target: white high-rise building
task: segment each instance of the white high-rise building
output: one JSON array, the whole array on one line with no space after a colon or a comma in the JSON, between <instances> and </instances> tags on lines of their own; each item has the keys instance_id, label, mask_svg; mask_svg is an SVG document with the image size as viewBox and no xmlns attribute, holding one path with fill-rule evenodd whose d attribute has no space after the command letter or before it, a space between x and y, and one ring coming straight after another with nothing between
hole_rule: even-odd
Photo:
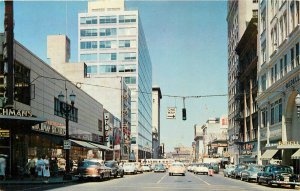
<instances>
[{"instance_id":1,"label":"white high-rise building","mask_svg":"<svg viewBox=\"0 0 300 191\"><path fill-rule=\"evenodd\" d=\"M124 0L97 0L88 2L88 13L79 13L78 18L78 48L78 60L87 64L87 75L91 78L102 78L121 77L131 90L131 150L135 151L136 160L151 156L152 140L152 66L138 10L126 10Z\"/></svg>"},{"instance_id":2,"label":"white high-rise building","mask_svg":"<svg viewBox=\"0 0 300 191\"><path fill-rule=\"evenodd\" d=\"M228 0L227 12L228 38L228 120L229 152L231 156L231 162L238 163L239 153L239 149L237 144L234 144L241 138L238 137L240 129L240 125L238 121L241 116L241 108L239 108L240 102L239 104L240 95L238 94L239 86L239 82L237 78L239 72L238 67L239 59L236 50L238 43L243 35L246 28L253 15L257 15L258 9L258 0Z\"/></svg>"},{"instance_id":3,"label":"white high-rise building","mask_svg":"<svg viewBox=\"0 0 300 191\"><path fill-rule=\"evenodd\" d=\"M152 158L156 159L158 158L162 158L161 154L160 145L160 112L160 101L162 98L161 90L160 87L156 86L152 87L152 99L153 97L152 104L152 145Z\"/></svg>"}]
</instances>

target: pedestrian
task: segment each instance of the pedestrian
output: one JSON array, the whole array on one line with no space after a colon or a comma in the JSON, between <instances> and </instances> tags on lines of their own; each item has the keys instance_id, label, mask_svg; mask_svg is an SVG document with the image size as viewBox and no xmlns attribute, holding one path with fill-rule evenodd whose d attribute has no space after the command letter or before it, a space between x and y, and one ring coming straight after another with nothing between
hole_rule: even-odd
<instances>
[{"instance_id":1,"label":"pedestrian","mask_svg":"<svg viewBox=\"0 0 300 191\"><path fill-rule=\"evenodd\" d=\"M5 174L6 170L6 159L7 155L5 155L1 154L0 157L0 176L2 180L5 180L6 178L6 172Z\"/></svg>"},{"instance_id":2,"label":"pedestrian","mask_svg":"<svg viewBox=\"0 0 300 191\"><path fill-rule=\"evenodd\" d=\"M33 155L26 165L26 167L28 171L30 174L31 179L34 180L35 176L36 167L36 163L34 157Z\"/></svg>"},{"instance_id":3,"label":"pedestrian","mask_svg":"<svg viewBox=\"0 0 300 191\"><path fill-rule=\"evenodd\" d=\"M58 161L57 157L55 157L52 162L53 169L53 173L54 177L57 177L58 175Z\"/></svg>"},{"instance_id":4,"label":"pedestrian","mask_svg":"<svg viewBox=\"0 0 300 191\"><path fill-rule=\"evenodd\" d=\"M48 156L46 155L44 158L44 165L43 172L43 176L46 180L47 183L49 181L50 173L50 164Z\"/></svg>"},{"instance_id":5,"label":"pedestrian","mask_svg":"<svg viewBox=\"0 0 300 191\"><path fill-rule=\"evenodd\" d=\"M43 171L45 164L44 160L39 156L39 157L36 163L36 169L37 175L40 180L43 179Z\"/></svg>"}]
</instances>

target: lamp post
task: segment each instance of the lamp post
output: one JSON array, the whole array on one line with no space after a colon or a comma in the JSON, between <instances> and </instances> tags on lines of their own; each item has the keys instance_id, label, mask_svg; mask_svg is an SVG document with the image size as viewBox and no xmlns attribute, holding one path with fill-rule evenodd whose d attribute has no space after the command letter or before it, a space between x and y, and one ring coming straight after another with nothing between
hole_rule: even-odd
<instances>
[{"instance_id":1,"label":"lamp post","mask_svg":"<svg viewBox=\"0 0 300 191\"><path fill-rule=\"evenodd\" d=\"M295 99L295 103L297 112L297 117L300 118L300 94L298 93Z\"/></svg>"},{"instance_id":2,"label":"lamp post","mask_svg":"<svg viewBox=\"0 0 300 191\"><path fill-rule=\"evenodd\" d=\"M66 130L65 142L69 141L69 120L70 112L74 109L74 105L76 97L72 90L72 92L69 96L70 102L71 100L71 105L68 104L68 100L66 96L66 99L62 92L58 95L58 97L60 104L60 112L65 116ZM70 174L70 148L66 148L65 150L66 154L66 168L65 173L63 179L66 180L71 180L72 178L72 176ZM66 95L67 95L67 87L66 90Z\"/></svg>"}]
</instances>

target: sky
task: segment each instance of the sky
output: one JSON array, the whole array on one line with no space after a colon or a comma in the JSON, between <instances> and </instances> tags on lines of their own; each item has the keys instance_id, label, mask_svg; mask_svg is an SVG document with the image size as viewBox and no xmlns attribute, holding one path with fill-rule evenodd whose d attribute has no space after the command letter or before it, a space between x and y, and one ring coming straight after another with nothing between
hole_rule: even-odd
<instances>
[{"instance_id":1,"label":"sky","mask_svg":"<svg viewBox=\"0 0 300 191\"><path fill-rule=\"evenodd\" d=\"M194 124L203 125L209 118L227 115L227 95L221 96L186 98L185 105L187 112L187 120L183 122L181 111L183 107L183 99L172 96L193 96L222 95L227 94L227 27L226 19L227 9L227 2L223 0L217 1L205 1L201 0L187 1L174 0L170 1L157 1L131 0L125 2L127 8L134 8L139 10L140 15L152 63L152 70L153 84L160 87L163 96L161 100L161 142L165 143L166 151L172 151L174 147L180 145L191 146L194 138ZM77 21L79 13L87 11L87 1L16 1L14 5L15 39L47 63L47 35L60 34L67 34L71 41L71 62L77 62L78 30ZM168 107L177 107L176 119L166 119ZM4 1L0 0L0 20L3 21ZM3 24L0 24L0 31L3 31Z\"/></svg>"}]
</instances>

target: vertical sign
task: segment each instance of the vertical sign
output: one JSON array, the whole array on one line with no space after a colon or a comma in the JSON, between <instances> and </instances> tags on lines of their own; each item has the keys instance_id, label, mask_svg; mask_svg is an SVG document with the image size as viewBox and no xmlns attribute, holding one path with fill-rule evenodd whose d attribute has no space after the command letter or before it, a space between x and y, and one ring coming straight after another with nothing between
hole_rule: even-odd
<instances>
[{"instance_id":1,"label":"vertical sign","mask_svg":"<svg viewBox=\"0 0 300 191\"><path fill-rule=\"evenodd\" d=\"M109 140L109 122L110 116L109 118L109 113L104 113L104 142L108 142Z\"/></svg>"}]
</instances>

